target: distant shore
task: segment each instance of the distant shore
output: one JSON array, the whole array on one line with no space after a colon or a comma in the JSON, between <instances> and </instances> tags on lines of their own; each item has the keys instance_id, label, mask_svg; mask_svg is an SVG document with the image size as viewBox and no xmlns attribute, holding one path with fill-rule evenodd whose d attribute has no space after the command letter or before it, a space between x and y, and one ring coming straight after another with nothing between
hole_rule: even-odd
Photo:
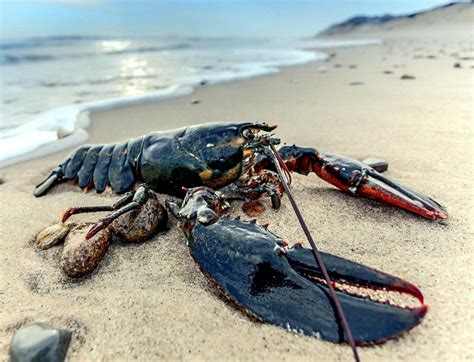
<instances>
[{"instance_id":1,"label":"distant shore","mask_svg":"<svg viewBox=\"0 0 474 362\"><path fill-rule=\"evenodd\" d=\"M392 28L383 44L330 50L331 56L326 61L284 68L278 73L240 81L199 87L194 93L162 102L151 102L92 113L88 143L116 142L153 131L212 121L257 120L279 125L277 132L284 142L331 151L359 159L374 155L389 160L388 176L431 196L447 207L450 216L445 223L432 222L379 203L347 196L312 175L306 177L295 175L292 187L311 229L317 236L322 250L402 277L420 287L430 308L421 325L397 339L378 346L360 348L361 360L447 360L472 358L474 313L472 303L474 273L472 263L474 151L472 67L470 23L451 18L441 23L425 22L420 18L415 25L420 31ZM2 169L0 221L1 236L0 321L0 360L7 360L10 339L15 330L26 323L41 321L73 331L68 359L73 361L96 360L203 360L315 360L347 361L351 359L350 348L294 334L273 326L255 323L221 299L198 270L188 253L181 231L174 227L144 243L135 245L113 243L98 269L91 276L72 282L59 269L60 246L43 252L31 245L35 234L44 227L58 221L58 214L68 206L99 205L114 202L117 196L92 192L86 195L77 187L63 183L42 199L32 197L33 186L67 155L68 150ZM305 240L285 197L281 209L276 212L269 208L261 217L262 222L269 221L271 230L293 241ZM381 34L374 31L363 36L377 37ZM85 219L94 220L98 215L88 215ZM240 212L237 204L232 212Z\"/></svg>"}]
</instances>

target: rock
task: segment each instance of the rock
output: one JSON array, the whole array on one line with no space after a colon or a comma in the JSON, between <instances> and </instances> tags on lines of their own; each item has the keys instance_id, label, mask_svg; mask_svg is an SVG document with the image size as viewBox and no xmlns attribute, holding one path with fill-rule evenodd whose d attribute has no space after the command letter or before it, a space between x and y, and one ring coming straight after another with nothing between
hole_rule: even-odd
<instances>
[{"instance_id":1,"label":"rock","mask_svg":"<svg viewBox=\"0 0 474 362\"><path fill-rule=\"evenodd\" d=\"M334 64L335 69L336 68L340 68L341 66L341 64L336 64L338 63Z\"/></svg>"},{"instance_id":2,"label":"rock","mask_svg":"<svg viewBox=\"0 0 474 362\"><path fill-rule=\"evenodd\" d=\"M5 179L3 175L0 175L0 185L4 184L5 183Z\"/></svg>"},{"instance_id":3,"label":"rock","mask_svg":"<svg viewBox=\"0 0 474 362\"><path fill-rule=\"evenodd\" d=\"M32 361L51 362L57 362L65 360L71 337L71 332L60 329L56 329L43 323L34 323L20 328L14 335L10 344L9 354L12 362L28 362Z\"/></svg>"},{"instance_id":4,"label":"rock","mask_svg":"<svg viewBox=\"0 0 474 362\"><path fill-rule=\"evenodd\" d=\"M199 104L200 102L200 101L196 99L192 99L191 102L191 104Z\"/></svg>"},{"instance_id":5,"label":"rock","mask_svg":"<svg viewBox=\"0 0 474 362\"><path fill-rule=\"evenodd\" d=\"M357 68L357 65L349 65L350 70L351 69L353 69Z\"/></svg>"},{"instance_id":6,"label":"rock","mask_svg":"<svg viewBox=\"0 0 474 362\"><path fill-rule=\"evenodd\" d=\"M121 216L112 223L109 228L112 234L125 241L130 242L139 242L144 241L154 236L158 232L166 229L168 222L168 214L165 208L161 204L153 193L146 202L140 209L129 212Z\"/></svg>"},{"instance_id":7,"label":"rock","mask_svg":"<svg viewBox=\"0 0 474 362\"><path fill-rule=\"evenodd\" d=\"M402 75L400 79L405 80L411 80L415 79L415 76L410 75L406 74L405 74L403 75Z\"/></svg>"},{"instance_id":8,"label":"rock","mask_svg":"<svg viewBox=\"0 0 474 362\"><path fill-rule=\"evenodd\" d=\"M356 81L352 82L350 82L349 85L354 86L360 85L364 85L364 82Z\"/></svg>"},{"instance_id":9,"label":"rock","mask_svg":"<svg viewBox=\"0 0 474 362\"><path fill-rule=\"evenodd\" d=\"M461 63L457 62L459 63L455 63L454 65L454 68L461 68Z\"/></svg>"},{"instance_id":10,"label":"rock","mask_svg":"<svg viewBox=\"0 0 474 362\"><path fill-rule=\"evenodd\" d=\"M374 157L370 157L363 160L361 161L364 163L372 167L377 171L381 173L387 170L388 168L388 162L382 159L381 159Z\"/></svg>"},{"instance_id":11,"label":"rock","mask_svg":"<svg viewBox=\"0 0 474 362\"><path fill-rule=\"evenodd\" d=\"M382 73L386 74L393 74L393 71L387 70Z\"/></svg>"},{"instance_id":12,"label":"rock","mask_svg":"<svg viewBox=\"0 0 474 362\"><path fill-rule=\"evenodd\" d=\"M85 223L83 224L79 224L70 231L65 240L63 252L61 258L60 264L64 272L70 277L77 278L84 276L95 269L103 258L108 248L110 237L110 232L108 228L102 230L88 240L84 239L88 231L93 224L91 223Z\"/></svg>"}]
</instances>

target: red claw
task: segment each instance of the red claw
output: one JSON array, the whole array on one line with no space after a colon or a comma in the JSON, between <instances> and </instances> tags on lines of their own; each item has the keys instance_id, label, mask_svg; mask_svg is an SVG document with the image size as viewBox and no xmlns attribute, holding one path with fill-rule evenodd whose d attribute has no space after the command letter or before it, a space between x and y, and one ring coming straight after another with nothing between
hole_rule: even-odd
<instances>
[{"instance_id":1,"label":"red claw","mask_svg":"<svg viewBox=\"0 0 474 362\"><path fill-rule=\"evenodd\" d=\"M434 200L427 196L382 175L372 167L362 162L341 155L319 152L315 149L293 146L285 146L278 151L290 170L305 175L312 171L321 178L346 192L356 196L362 196L375 199L385 203L399 207L430 219L446 219L448 215L446 209Z\"/></svg>"},{"instance_id":2,"label":"red claw","mask_svg":"<svg viewBox=\"0 0 474 362\"><path fill-rule=\"evenodd\" d=\"M355 194L376 199L389 204L402 208L420 215L427 218L434 219L445 219L449 216L443 206L442 206L432 199L405 186L398 184L374 171L376 174L368 176L367 181L362 180L363 183Z\"/></svg>"}]
</instances>

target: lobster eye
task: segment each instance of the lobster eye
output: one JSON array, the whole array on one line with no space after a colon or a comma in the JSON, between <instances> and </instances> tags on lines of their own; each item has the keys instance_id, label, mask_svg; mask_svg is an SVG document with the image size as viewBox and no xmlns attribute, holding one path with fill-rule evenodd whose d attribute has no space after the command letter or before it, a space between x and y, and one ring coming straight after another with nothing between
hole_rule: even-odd
<instances>
[{"instance_id":1,"label":"lobster eye","mask_svg":"<svg viewBox=\"0 0 474 362\"><path fill-rule=\"evenodd\" d=\"M251 140L255 138L255 135L250 128L246 129L245 129L242 134L246 139Z\"/></svg>"}]
</instances>

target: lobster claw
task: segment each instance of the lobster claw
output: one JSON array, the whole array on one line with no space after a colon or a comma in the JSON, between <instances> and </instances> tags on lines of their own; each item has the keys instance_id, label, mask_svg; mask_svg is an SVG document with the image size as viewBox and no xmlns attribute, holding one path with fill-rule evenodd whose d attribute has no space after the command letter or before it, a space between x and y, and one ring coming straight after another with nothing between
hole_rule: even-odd
<instances>
[{"instance_id":1,"label":"lobster claw","mask_svg":"<svg viewBox=\"0 0 474 362\"><path fill-rule=\"evenodd\" d=\"M268 323L337 343L348 341L335 309L327 287L321 277L321 271L315 261L311 250L296 246L288 249L280 247L281 239L265 228L253 222L248 222L235 218L223 218L212 225L204 225L197 223L188 235L188 244L192 256L202 271L221 292L228 299L240 310L259 321ZM321 253L352 332L355 342L360 345L381 343L390 338L396 337L418 325L426 314L428 308L419 289L412 284L399 278L329 254ZM394 304L386 299L391 292L412 299L419 299L412 307L405 307ZM375 293L383 293L378 301L370 296Z\"/></svg>"},{"instance_id":2,"label":"lobster claw","mask_svg":"<svg viewBox=\"0 0 474 362\"><path fill-rule=\"evenodd\" d=\"M369 165L351 158L327 152L319 152L315 149L295 146L286 146L279 149L279 153L289 170L305 175L313 171L321 178L342 190L353 195L369 197L407 210L431 219L446 219L448 215L446 209L436 201L427 196L382 175Z\"/></svg>"},{"instance_id":3,"label":"lobster claw","mask_svg":"<svg viewBox=\"0 0 474 362\"><path fill-rule=\"evenodd\" d=\"M429 197L384 176L368 165L358 161L342 156L330 153L324 153L319 157L322 161L315 171L320 177L336 186L342 190L357 196L362 196L372 198L407 210L431 219L447 219L447 213L444 207Z\"/></svg>"}]
</instances>

